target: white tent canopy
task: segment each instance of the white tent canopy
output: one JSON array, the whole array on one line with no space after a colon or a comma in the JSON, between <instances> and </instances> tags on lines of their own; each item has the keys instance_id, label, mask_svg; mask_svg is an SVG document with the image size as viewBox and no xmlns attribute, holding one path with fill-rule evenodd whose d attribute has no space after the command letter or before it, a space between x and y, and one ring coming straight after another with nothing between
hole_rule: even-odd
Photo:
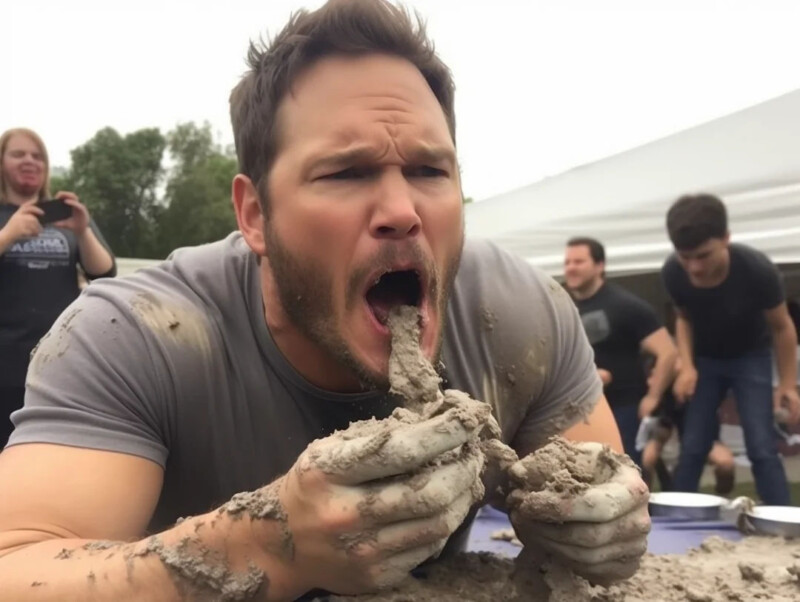
<instances>
[{"instance_id":1,"label":"white tent canopy","mask_svg":"<svg viewBox=\"0 0 800 602\"><path fill-rule=\"evenodd\" d=\"M665 230L665 213L672 202L683 193L708 192L722 197L729 209L729 223L733 239L752 245L768 254L777 263L800 262L800 90L770 101L603 160L568 171L563 174L466 206L466 222L468 235L492 240L552 274L561 273L565 240L576 235L594 236L606 244L608 272L636 272L657 270L671 249Z\"/></svg>"}]
</instances>

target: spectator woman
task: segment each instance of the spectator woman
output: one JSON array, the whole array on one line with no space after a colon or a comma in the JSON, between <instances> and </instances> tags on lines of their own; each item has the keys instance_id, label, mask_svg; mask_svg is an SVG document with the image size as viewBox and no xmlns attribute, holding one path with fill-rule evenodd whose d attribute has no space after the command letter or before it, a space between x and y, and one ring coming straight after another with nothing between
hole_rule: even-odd
<instances>
[{"instance_id":1,"label":"spectator woman","mask_svg":"<svg viewBox=\"0 0 800 602\"><path fill-rule=\"evenodd\" d=\"M81 267L88 279L114 276L116 272L114 256L91 218L87 209L73 192L60 191L51 196L49 188L49 163L46 148L41 138L30 129L18 128L5 131L0 138L0 450L4 446L13 427L8 416L23 405L26 373L31 352L59 315L79 294L77 266ZM64 205L65 217L49 223L39 202L57 199Z\"/></svg>"}]
</instances>

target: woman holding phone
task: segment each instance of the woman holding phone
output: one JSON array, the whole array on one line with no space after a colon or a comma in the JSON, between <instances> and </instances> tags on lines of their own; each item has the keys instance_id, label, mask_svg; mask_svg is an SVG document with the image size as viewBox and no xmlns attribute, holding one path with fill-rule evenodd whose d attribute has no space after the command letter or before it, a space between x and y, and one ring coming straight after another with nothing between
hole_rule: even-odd
<instances>
[{"instance_id":1,"label":"woman holding phone","mask_svg":"<svg viewBox=\"0 0 800 602\"><path fill-rule=\"evenodd\" d=\"M26 373L31 352L59 315L79 294L77 266L81 266L88 279L114 276L116 272L114 256L85 207L74 193L61 191L51 196L49 188L49 162L44 142L34 131L18 127L0 134L0 449L4 447L13 427L9 415L23 405Z\"/></svg>"}]
</instances>

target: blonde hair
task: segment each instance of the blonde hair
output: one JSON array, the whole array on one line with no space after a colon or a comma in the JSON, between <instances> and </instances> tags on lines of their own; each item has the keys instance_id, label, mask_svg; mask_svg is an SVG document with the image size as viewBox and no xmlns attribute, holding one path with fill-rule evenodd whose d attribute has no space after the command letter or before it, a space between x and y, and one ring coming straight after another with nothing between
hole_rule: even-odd
<instances>
[{"instance_id":1,"label":"blonde hair","mask_svg":"<svg viewBox=\"0 0 800 602\"><path fill-rule=\"evenodd\" d=\"M0 164L6 152L10 139L18 135L26 136L30 139L38 146L43 159L45 168L44 175L45 175L43 184L39 191L39 200L43 200L50 197L50 169L48 153L43 141L39 135L31 129L25 128L15 128L5 131L0 137ZM0 203L7 203L7 184L2 169L0 169Z\"/></svg>"}]
</instances>

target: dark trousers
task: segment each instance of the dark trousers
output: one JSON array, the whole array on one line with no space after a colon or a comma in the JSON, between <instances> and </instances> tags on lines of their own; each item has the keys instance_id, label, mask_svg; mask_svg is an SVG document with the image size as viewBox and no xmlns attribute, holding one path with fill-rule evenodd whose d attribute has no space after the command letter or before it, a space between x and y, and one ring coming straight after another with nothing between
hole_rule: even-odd
<instances>
[{"instance_id":1,"label":"dark trousers","mask_svg":"<svg viewBox=\"0 0 800 602\"><path fill-rule=\"evenodd\" d=\"M621 435L624 451L637 465L641 467L641 452L636 450L636 438L640 424L640 420L638 414L638 403L628 403L620 405L612 405L611 409L616 421Z\"/></svg>"},{"instance_id":2,"label":"dark trousers","mask_svg":"<svg viewBox=\"0 0 800 602\"><path fill-rule=\"evenodd\" d=\"M10 420L10 414L23 407L25 389L24 386L10 387L4 386L0 386L0 450L1 452L14 428Z\"/></svg>"},{"instance_id":3,"label":"dark trousers","mask_svg":"<svg viewBox=\"0 0 800 602\"><path fill-rule=\"evenodd\" d=\"M778 452L774 423L772 376L772 359L769 351L764 351L726 360L697 357L695 362L698 373L698 380L694 396L687 403L685 408L680 457L674 476L674 489L678 491L697 491L707 457L716 437L719 423L718 409L726 393L733 390L757 491L763 502L769 505L790 505L790 496L786 474Z\"/></svg>"}]
</instances>

